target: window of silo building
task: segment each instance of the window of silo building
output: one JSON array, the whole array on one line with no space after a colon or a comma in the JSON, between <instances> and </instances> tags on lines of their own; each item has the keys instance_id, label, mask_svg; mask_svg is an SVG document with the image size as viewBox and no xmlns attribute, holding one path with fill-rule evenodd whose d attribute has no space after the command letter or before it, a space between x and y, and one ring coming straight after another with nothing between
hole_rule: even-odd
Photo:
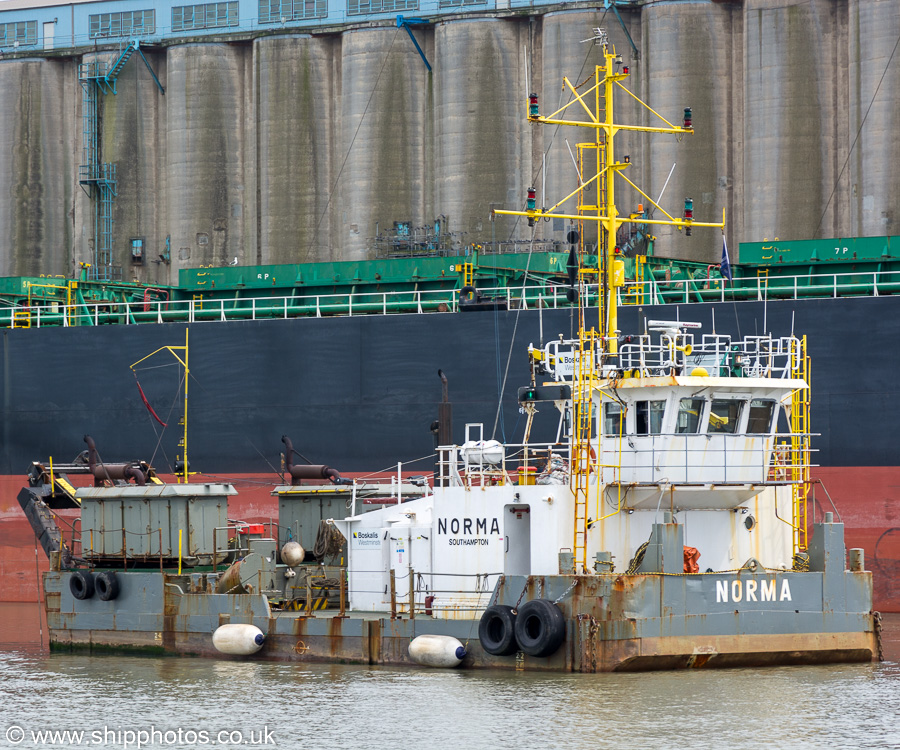
<instances>
[{"instance_id":1,"label":"window of silo building","mask_svg":"<svg viewBox=\"0 0 900 750\"><path fill-rule=\"evenodd\" d=\"M348 0L348 14L352 15L356 15L409 10L417 10L419 6L418 0Z\"/></svg>"},{"instance_id":2,"label":"window of silo building","mask_svg":"<svg viewBox=\"0 0 900 750\"><path fill-rule=\"evenodd\" d=\"M259 23L278 23L286 21L325 17L327 13L327 0L259 0Z\"/></svg>"},{"instance_id":3,"label":"window of silo building","mask_svg":"<svg viewBox=\"0 0 900 750\"><path fill-rule=\"evenodd\" d=\"M90 16L90 38L150 35L155 33L155 10L141 10L136 11L96 14Z\"/></svg>"},{"instance_id":4,"label":"window of silo building","mask_svg":"<svg viewBox=\"0 0 900 750\"><path fill-rule=\"evenodd\" d=\"M172 11L172 22L173 32L196 29L237 26L239 17L237 1L174 7Z\"/></svg>"},{"instance_id":5,"label":"window of silo building","mask_svg":"<svg viewBox=\"0 0 900 750\"><path fill-rule=\"evenodd\" d=\"M440 0L440 8L480 5L486 4L486 0Z\"/></svg>"},{"instance_id":6,"label":"window of silo building","mask_svg":"<svg viewBox=\"0 0 900 750\"><path fill-rule=\"evenodd\" d=\"M36 45L37 41L37 21L28 21L26 22L20 22L0 24L0 47L10 47Z\"/></svg>"}]
</instances>

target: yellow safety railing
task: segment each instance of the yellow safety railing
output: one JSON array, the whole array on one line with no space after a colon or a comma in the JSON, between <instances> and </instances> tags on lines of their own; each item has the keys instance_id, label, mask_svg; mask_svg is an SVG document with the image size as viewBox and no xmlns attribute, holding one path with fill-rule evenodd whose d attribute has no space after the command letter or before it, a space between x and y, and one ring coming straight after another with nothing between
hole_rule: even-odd
<instances>
[{"instance_id":1,"label":"yellow safety railing","mask_svg":"<svg viewBox=\"0 0 900 750\"><path fill-rule=\"evenodd\" d=\"M625 297L623 301L625 305L643 305L645 302L645 274L646 256L642 255L636 255L634 259L634 264L635 278L633 283L629 284L626 288Z\"/></svg>"}]
</instances>

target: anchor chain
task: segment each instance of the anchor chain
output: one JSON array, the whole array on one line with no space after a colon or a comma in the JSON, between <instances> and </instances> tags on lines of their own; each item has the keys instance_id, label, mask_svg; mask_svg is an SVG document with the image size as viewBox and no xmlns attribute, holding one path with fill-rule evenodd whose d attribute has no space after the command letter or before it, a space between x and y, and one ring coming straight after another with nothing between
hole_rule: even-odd
<instances>
[{"instance_id":1,"label":"anchor chain","mask_svg":"<svg viewBox=\"0 0 900 750\"><path fill-rule=\"evenodd\" d=\"M501 575L498 580L491 598L490 598L488 603L488 607L492 606L496 604L499 597L499 593L501 588L505 582L505 576Z\"/></svg>"},{"instance_id":2,"label":"anchor chain","mask_svg":"<svg viewBox=\"0 0 900 750\"><path fill-rule=\"evenodd\" d=\"M531 581L531 577L530 576L526 579L526 583L515 605L512 610L512 614L518 614L518 607L525 595L527 591L529 585Z\"/></svg>"},{"instance_id":3,"label":"anchor chain","mask_svg":"<svg viewBox=\"0 0 900 750\"><path fill-rule=\"evenodd\" d=\"M557 598L552 603L557 604L568 596L577 585L578 585L579 579L575 578L569 587Z\"/></svg>"}]
</instances>

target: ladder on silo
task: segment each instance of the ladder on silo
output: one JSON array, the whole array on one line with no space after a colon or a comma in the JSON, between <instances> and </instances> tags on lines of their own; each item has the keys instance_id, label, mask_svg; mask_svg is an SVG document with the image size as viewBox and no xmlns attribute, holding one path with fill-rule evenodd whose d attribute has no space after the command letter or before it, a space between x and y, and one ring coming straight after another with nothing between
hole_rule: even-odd
<instances>
[{"instance_id":1,"label":"ladder on silo","mask_svg":"<svg viewBox=\"0 0 900 750\"><path fill-rule=\"evenodd\" d=\"M79 170L79 183L90 199L93 217L93 261L90 272L92 278L98 280L113 280L115 275L112 263L113 229L114 224L113 209L117 189L115 164L102 162L99 114L99 93L104 91L107 72L106 63L99 61L79 64L78 75L82 90L83 158Z\"/></svg>"},{"instance_id":2,"label":"ladder on silo","mask_svg":"<svg viewBox=\"0 0 900 750\"><path fill-rule=\"evenodd\" d=\"M83 157L79 170L79 183L91 201L93 220L93 262L90 273L92 279L109 281L121 279L121 267L113 267L114 206L117 190L116 164L102 161L102 144L100 128L99 94L116 93L116 79L135 51L140 55L159 89L164 94L163 88L140 48L138 40L131 40L119 51L109 68L103 60L79 64L78 77L82 89Z\"/></svg>"}]
</instances>

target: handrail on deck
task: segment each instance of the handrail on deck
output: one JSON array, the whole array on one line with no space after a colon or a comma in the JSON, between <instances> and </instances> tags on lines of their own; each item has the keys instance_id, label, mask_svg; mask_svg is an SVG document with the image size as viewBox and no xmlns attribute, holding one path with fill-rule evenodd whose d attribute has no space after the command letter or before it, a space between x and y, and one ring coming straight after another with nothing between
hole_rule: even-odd
<instances>
[{"instance_id":1,"label":"handrail on deck","mask_svg":"<svg viewBox=\"0 0 900 750\"><path fill-rule=\"evenodd\" d=\"M31 328L120 324L220 322L282 318L458 312L460 308L460 289L435 290L364 292L279 296L253 296L209 299L113 301L109 300L74 303L66 300L36 299L26 306L9 295L0 298L0 327L16 327L18 313L28 312ZM874 271L770 277L738 277L727 284L721 279L646 280L630 282L618 291L620 305L634 304L638 298L653 304L692 303L850 296L879 296L900 293L900 271ZM509 309L554 309L571 307L566 285L547 280L543 284L480 288L483 298L500 300ZM599 292L596 284L587 287L588 299L597 299ZM628 290L640 289L640 295L630 294Z\"/></svg>"}]
</instances>

